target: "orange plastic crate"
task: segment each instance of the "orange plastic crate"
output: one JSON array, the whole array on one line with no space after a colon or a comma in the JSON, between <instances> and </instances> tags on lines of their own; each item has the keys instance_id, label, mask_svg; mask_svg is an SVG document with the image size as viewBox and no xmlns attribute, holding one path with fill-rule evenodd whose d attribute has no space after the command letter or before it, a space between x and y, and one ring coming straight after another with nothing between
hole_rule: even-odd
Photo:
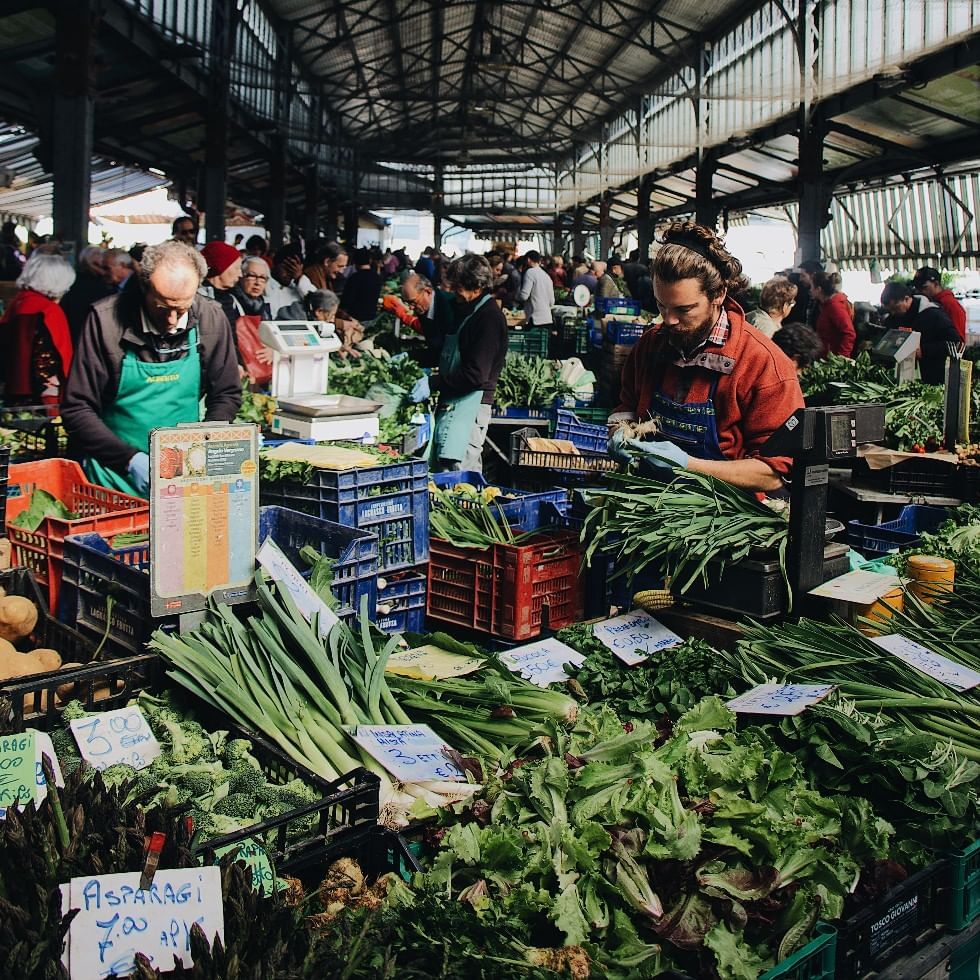
<instances>
[{"instance_id":1,"label":"orange plastic crate","mask_svg":"<svg viewBox=\"0 0 980 980\"><path fill-rule=\"evenodd\" d=\"M65 459L50 459L11 465L9 471L6 528L12 547L12 565L31 569L42 588L47 590L49 607L53 615L58 615L58 601L62 577L64 540L66 536L94 531L108 537L115 533L146 529L149 525L149 503L144 499L121 493L89 482L77 462ZM31 495L35 489L43 489L58 499L71 511L80 515L75 521L47 517L34 532L14 526L10 522L28 508Z\"/></svg>"},{"instance_id":2,"label":"orange plastic crate","mask_svg":"<svg viewBox=\"0 0 980 980\"><path fill-rule=\"evenodd\" d=\"M429 618L510 640L525 640L538 636L544 626L555 629L577 622L583 615L583 591L580 571L582 548L577 534L562 531L544 532L528 544L514 545L496 544L485 550L459 548L444 540L433 538L430 543L429 583L427 614Z\"/></svg>"}]
</instances>

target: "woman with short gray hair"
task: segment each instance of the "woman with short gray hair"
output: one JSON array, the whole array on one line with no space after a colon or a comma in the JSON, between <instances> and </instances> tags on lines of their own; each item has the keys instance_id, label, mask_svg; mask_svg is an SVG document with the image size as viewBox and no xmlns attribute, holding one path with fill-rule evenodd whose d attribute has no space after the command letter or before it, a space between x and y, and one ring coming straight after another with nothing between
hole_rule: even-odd
<instances>
[{"instance_id":1,"label":"woman with short gray hair","mask_svg":"<svg viewBox=\"0 0 980 980\"><path fill-rule=\"evenodd\" d=\"M455 329L446 335L440 358L438 375L432 379L431 388L439 393L439 402L430 450L431 467L437 471L482 471L482 453L491 416L495 390L507 353L507 325L502 311L491 295L493 276L488 260L479 255L467 254L451 262L447 271L448 288L455 296Z\"/></svg>"},{"instance_id":2,"label":"woman with short gray hair","mask_svg":"<svg viewBox=\"0 0 980 980\"><path fill-rule=\"evenodd\" d=\"M3 363L4 403L8 405L42 404L58 406L73 356L73 347L67 319L58 302L75 281L75 273L70 264L59 254L35 252L27 261L16 283L19 289L0 321L0 359Z\"/></svg>"}]
</instances>

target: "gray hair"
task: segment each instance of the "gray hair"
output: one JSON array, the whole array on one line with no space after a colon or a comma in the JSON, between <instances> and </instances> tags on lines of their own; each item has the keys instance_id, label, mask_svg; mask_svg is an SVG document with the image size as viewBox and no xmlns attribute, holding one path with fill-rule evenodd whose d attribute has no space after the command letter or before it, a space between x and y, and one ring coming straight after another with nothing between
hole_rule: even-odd
<instances>
[{"instance_id":1,"label":"gray hair","mask_svg":"<svg viewBox=\"0 0 980 980\"><path fill-rule=\"evenodd\" d=\"M447 272L447 280L451 286L471 290L477 290L484 291L490 289L493 283L493 275L487 259L480 255L468 253L450 262Z\"/></svg>"},{"instance_id":2,"label":"gray hair","mask_svg":"<svg viewBox=\"0 0 980 980\"><path fill-rule=\"evenodd\" d=\"M75 280L76 274L70 263L59 254L40 252L34 252L27 261L16 283L18 289L29 289L56 301L66 293Z\"/></svg>"},{"instance_id":3,"label":"gray hair","mask_svg":"<svg viewBox=\"0 0 980 980\"><path fill-rule=\"evenodd\" d=\"M426 277L413 271L407 271L401 278L401 287L413 281L417 289L433 289L431 281Z\"/></svg>"},{"instance_id":4,"label":"gray hair","mask_svg":"<svg viewBox=\"0 0 980 980\"><path fill-rule=\"evenodd\" d=\"M207 264L198 251L189 245L178 241L167 241L145 249L141 262L140 279L144 287L148 284L151 277L158 268L183 266L197 276L198 284L202 283L207 274Z\"/></svg>"},{"instance_id":5,"label":"gray hair","mask_svg":"<svg viewBox=\"0 0 980 980\"><path fill-rule=\"evenodd\" d=\"M112 248L105 251L105 263L108 268L117 265L132 269L134 265L133 257L126 250L119 248Z\"/></svg>"},{"instance_id":6,"label":"gray hair","mask_svg":"<svg viewBox=\"0 0 980 980\"><path fill-rule=\"evenodd\" d=\"M103 264L105 256L105 251L102 247L94 245L88 245L81 249L78 256L77 263L78 269L94 275L101 275L103 270Z\"/></svg>"},{"instance_id":7,"label":"gray hair","mask_svg":"<svg viewBox=\"0 0 980 980\"><path fill-rule=\"evenodd\" d=\"M247 255L242 258L242 275L244 276L252 266L261 266L264 273L268 278L271 271L269 265L262 257L258 256Z\"/></svg>"},{"instance_id":8,"label":"gray hair","mask_svg":"<svg viewBox=\"0 0 980 980\"><path fill-rule=\"evenodd\" d=\"M332 290L314 290L306 296L304 301L307 309L311 314L318 310L322 310L328 313L332 312L338 308L339 304L339 298Z\"/></svg>"}]
</instances>

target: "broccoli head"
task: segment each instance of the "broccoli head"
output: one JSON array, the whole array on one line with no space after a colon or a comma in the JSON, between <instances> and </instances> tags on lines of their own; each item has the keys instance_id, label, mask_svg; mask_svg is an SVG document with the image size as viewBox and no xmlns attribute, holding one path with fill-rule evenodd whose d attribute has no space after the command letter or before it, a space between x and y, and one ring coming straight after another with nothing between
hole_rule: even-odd
<instances>
[{"instance_id":1,"label":"broccoli head","mask_svg":"<svg viewBox=\"0 0 980 980\"><path fill-rule=\"evenodd\" d=\"M103 780L107 788L114 788L130 782L136 776L137 770L127 764L119 763L107 767L101 771Z\"/></svg>"},{"instance_id":2,"label":"broccoli head","mask_svg":"<svg viewBox=\"0 0 980 980\"><path fill-rule=\"evenodd\" d=\"M306 806L317 801L322 797L300 779L295 779L282 785L268 784L261 790L257 794L259 802L268 806L285 806L288 810Z\"/></svg>"},{"instance_id":3,"label":"broccoli head","mask_svg":"<svg viewBox=\"0 0 980 980\"><path fill-rule=\"evenodd\" d=\"M246 763L256 768L260 768L259 764L252 754L253 745L248 739L239 738L227 741L224 746L222 758L226 766L233 769L242 763Z\"/></svg>"},{"instance_id":4,"label":"broccoli head","mask_svg":"<svg viewBox=\"0 0 980 980\"><path fill-rule=\"evenodd\" d=\"M230 775L229 790L230 794L244 793L255 795L266 788L267 779L262 771L248 764L244 764L232 769Z\"/></svg>"},{"instance_id":5,"label":"broccoli head","mask_svg":"<svg viewBox=\"0 0 980 980\"><path fill-rule=\"evenodd\" d=\"M255 820L245 821L238 818L224 814L213 812L202 813L200 821L195 821L196 835L197 840L207 840L242 831Z\"/></svg>"},{"instance_id":6,"label":"broccoli head","mask_svg":"<svg viewBox=\"0 0 980 980\"><path fill-rule=\"evenodd\" d=\"M254 823L258 819L257 814L258 805L254 795L243 793L231 793L214 806L212 812L219 815L230 816L245 823Z\"/></svg>"},{"instance_id":7,"label":"broccoli head","mask_svg":"<svg viewBox=\"0 0 980 980\"><path fill-rule=\"evenodd\" d=\"M63 720L66 724L73 720L84 718L90 716L93 712L89 712L79 700L75 699L67 703L62 712L62 716Z\"/></svg>"}]
</instances>

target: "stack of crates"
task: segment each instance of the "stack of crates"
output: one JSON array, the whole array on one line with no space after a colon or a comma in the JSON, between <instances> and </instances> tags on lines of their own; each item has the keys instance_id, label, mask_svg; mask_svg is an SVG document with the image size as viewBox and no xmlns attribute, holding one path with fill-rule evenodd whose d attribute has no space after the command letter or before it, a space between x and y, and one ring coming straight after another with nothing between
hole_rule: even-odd
<instances>
[{"instance_id":1,"label":"stack of crates","mask_svg":"<svg viewBox=\"0 0 980 980\"><path fill-rule=\"evenodd\" d=\"M515 353L528 356L548 357L549 331L547 327L532 327L528 328L519 327L508 329L508 353Z\"/></svg>"},{"instance_id":2,"label":"stack of crates","mask_svg":"<svg viewBox=\"0 0 980 980\"><path fill-rule=\"evenodd\" d=\"M427 566L429 556L429 526L428 463L423 460L406 460L377 466L339 471L314 468L308 483L287 480L262 483L260 493L262 504L277 504L332 522L376 534L379 546L377 602L372 607L378 626L390 632L421 629L425 605Z\"/></svg>"}]
</instances>

